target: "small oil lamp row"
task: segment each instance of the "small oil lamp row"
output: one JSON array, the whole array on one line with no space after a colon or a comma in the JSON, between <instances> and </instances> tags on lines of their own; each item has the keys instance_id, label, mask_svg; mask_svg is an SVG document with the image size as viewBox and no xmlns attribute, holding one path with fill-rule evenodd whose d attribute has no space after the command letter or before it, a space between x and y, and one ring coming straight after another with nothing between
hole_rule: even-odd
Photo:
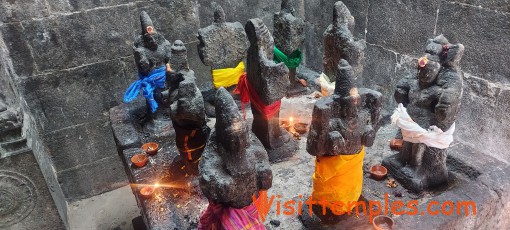
<instances>
[{"instance_id":1,"label":"small oil lamp row","mask_svg":"<svg viewBox=\"0 0 510 230\"><path fill-rule=\"evenodd\" d=\"M142 148L142 153L134 155L131 159L132 164L136 167L140 168L144 167L147 163L149 156L153 156L156 155L159 149L159 145L155 142L150 142L142 145L141 150ZM147 185L143 187L139 191L141 196L147 198L151 197L159 186L157 182L153 185Z\"/></svg>"}]
</instances>

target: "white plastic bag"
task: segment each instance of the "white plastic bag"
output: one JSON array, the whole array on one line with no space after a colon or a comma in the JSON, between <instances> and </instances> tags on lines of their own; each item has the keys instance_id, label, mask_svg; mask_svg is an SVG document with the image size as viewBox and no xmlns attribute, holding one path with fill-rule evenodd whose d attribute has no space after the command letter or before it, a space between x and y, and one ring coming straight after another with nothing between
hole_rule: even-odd
<instances>
[{"instance_id":1,"label":"white plastic bag","mask_svg":"<svg viewBox=\"0 0 510 230\"><path fill-rule=\"evenodd\" d=\"M391 117L392 121L392 124L395 124L401 129L404 141L415 143L422 143L430 147L434 147L440 149L444 149L448 148L453 141L453 135L455 128L455 123L445 132L436 126L431 126L429 130L424 129L411 119L408 113L406 108L400 103L397 108Z\"/></svg>"}]
</instances>

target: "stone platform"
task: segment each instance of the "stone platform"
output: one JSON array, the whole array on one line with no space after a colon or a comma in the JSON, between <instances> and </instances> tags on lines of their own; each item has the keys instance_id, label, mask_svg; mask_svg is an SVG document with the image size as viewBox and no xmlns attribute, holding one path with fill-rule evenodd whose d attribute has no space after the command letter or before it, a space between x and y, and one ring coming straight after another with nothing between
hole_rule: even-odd
<instances>
[{"instance_id":1,"label":"stone platform","mask_svg":"<svg viewBox=\"0 0 510 230\"><path fill-rule=\"evenodd\" d=\"M389 116L383 120L384 125L379 131L373 147L367 148L364 163L364 187L362 196L368 201L379 201L384 206L385 194L388 194L388 202L417 200L419 213L415 215L392 215L398 229L504 229L509 224L510 208L510 180L510 166L506 162L502 162L462 143L454 142L449 150L448 165L451 181L449 186L435 191L418 194L410 193L399 184L396 188L388 188L385 181L375 181L369 177L369 166L382 163L382 159L396 154L389 147L389 140L395 136L396 128L389 124ZM117 144L125 142L124 148L121 152L141 212L148 229L196 229L199 217L207 205L207 200L201 194L196 177L186 174L174 143L173 134L167 137L152 137L139 131L134 127L128 128L132 123L125 121L112 123L114 130L122 130L123 135L129 134L126 130L133 130L132 139L138 139L138 143L117 140ZM299 139L300 151L289 160L271 165L273 172L273 186L268 192L269 198L274 195L274 200L264 222L267 229L305 229L296 213L292 215L284 215L284 202L291 200L302 201L312 193L312 175L314 171L314 158L306 152L306 134ZM288 119L291 115L296 122L310 123L313 104L317 99L311 95L282 100L281 119ZM473 200L476 204L477 214L466 217L454 214L447 216L440 213L434 216L425 213L421 216L421 211L427 212L427 205L434 201L443 202L448 200L454 202ZM141 152L140 143L155 140L163 146L160 152L142 169L135 168L130 165L130 158L133 154ZM138 196L139 184L153 184L159 177L159 183L169 185L160 188L154 197L148 199ZM352 221L359 224L345 229L374 229L369 222ZM252 114L248 107L246 113L248 122L252 122ZM208 126L213 127L216 120L210 119ZM441 205L432 207L432 211L441 209ZM403 197L395 197L396 191L401 193ZM276 208L280 203L280 211Z\"/></svg>"},{"instance_id":2,"label":"stone platform","mask_svg":"<svg viewBox=\"0 0 510 230\"><path fill-rule=\"evenodd\" d=\"M54 230L66 229L59 216L53 200L33 153L30 150L23 153L0 159L0 229L7 230L42 229L56 229Z\"/></svg>"}]
</instances>

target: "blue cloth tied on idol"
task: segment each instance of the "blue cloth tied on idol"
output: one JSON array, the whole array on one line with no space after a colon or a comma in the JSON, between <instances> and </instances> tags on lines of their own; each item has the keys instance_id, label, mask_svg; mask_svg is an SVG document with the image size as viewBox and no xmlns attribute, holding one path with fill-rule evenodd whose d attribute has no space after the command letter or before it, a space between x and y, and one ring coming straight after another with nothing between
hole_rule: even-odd
<instances>
[{"instance_id":1,"label":"blue cloth tied on idol","mask_svg":"<svg viewBox=\"0 0 510 230\"><path fill-rule=\"evenodd\" d=\"M151 71L148 75L144 75L139 72L139 80L132 83L126 91L123 101L126 103L129 103L137 98L140 91L143 86L143 95L146 99L153 114L158 108L158 104L154 98L154 90L157 88L165 88L166 72L166 68L167 67L163 66Z\"/></svg>"}]
</instances>

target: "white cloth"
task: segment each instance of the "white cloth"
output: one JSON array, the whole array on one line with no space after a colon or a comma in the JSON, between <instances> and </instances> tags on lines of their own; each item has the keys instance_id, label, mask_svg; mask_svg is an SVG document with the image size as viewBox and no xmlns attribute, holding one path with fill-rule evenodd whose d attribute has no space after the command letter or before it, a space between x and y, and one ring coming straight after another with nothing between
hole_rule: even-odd
<instances>
[{"instance_id":1,"label":"white cloth","mask_svg":"<svg viewBox=\"0 0 510 230\"><path fill-rule=\"evenodd\" d=\"M400 103L397 108L391 117L392 121L392 124L396 124L402 131L403 139L405 141L413 143L422 143L430 147L434 147L440 149L444 149L448 148L453 141L453 135L455 128L455 123L445 132L436 126L432 126L427 130L421 127L415 122L411 118L407 112L407 109Z\"/></svg>"},{"instance_id":2,"label":"white cloth","mask_svg":"<svg viewBox=\"0 0 510 230\"><path fill-rule=\"evenodd\" d=\"M329 78L323 73L322 72L319 78L318 77L318 82L321 87L321 92L323 96L328 96L333 94L335 89L335 84L334 82L330 83L327 79Z\"/></svg>"}]
</instances>

